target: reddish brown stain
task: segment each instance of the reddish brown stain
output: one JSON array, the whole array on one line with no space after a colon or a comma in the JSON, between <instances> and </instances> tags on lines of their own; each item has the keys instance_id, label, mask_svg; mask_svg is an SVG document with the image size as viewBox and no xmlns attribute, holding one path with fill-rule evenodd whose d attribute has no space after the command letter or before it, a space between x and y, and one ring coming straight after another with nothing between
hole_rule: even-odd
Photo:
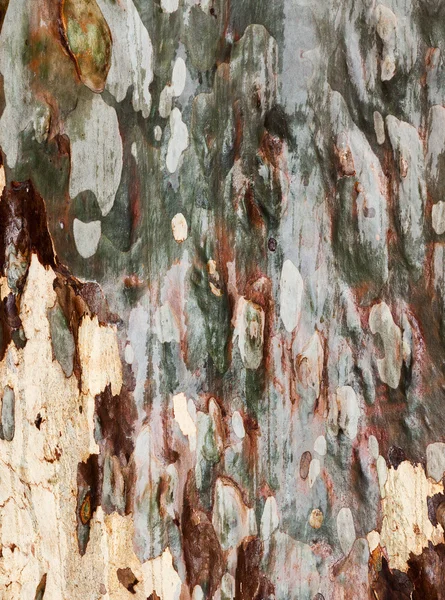
<instances>
[{"instance_id":1,"label":"reddish brown stain","mask_svg":"<svg viewBox=\"0 0 445 600\"><path fill-rule=\"evenodd\" d=\"M140 582L129 567L125 568L121 568L117 569L117 576L120 583L132 594L136 594L135 586Z\"/></svg>"},{"instance_id":2,"label":"reddish brown stain","mask_svg":"<svg viewBox=\"0 0 445 600\"><path fill-rule=\"evenodd\" d=\"M262 572L260 567L263 554L263 543L257 538L243 540L238 550L238 556L235 580L235 600L263 600L269 598L274 592L274 587Z\"/></svg>"},{"instance_id":3,"label":"reddish brown stain","mask_svg":"<svg viewBox=\"0 0 445 600\"><path fill-rule=\"evenodd\" d=\"M183 510L181 520L181 529L185 562L187 574L187 581L191 590L197 585L205 585L209 581L209 597L213 596L219 585L224 571L225 561L223 553L209 516L200 507L199 496L196 490L194 480L190 472L185 488Z\"/></svg>"},{"instance_id":4,"label":"reddish brown stain","mask_svg":"<svg viewBox=\"0 0 445 600\"><path fill-rule=\"evenodd\" d=\"M300 461L300 477L304 480L308 477L310 464L312 459L312 455L309 451L305 451L302 455Z\"/></svg>"}]
</instances>

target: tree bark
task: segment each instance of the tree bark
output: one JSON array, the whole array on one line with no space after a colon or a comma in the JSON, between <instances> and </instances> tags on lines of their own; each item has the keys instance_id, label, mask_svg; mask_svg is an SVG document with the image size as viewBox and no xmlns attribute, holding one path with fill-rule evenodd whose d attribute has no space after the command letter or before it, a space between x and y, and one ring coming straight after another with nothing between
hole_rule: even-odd
<instances>
[{"instance_id":1,"label":"tree bark","mask_svg":"<svg viewBox=\"0 0 445 600\"><path fill-rule=\"evenodd\" d=\"M445 158L444 3L439 0L314 0L0 0L0 189L0 597L5 600L270 600L445 599L445 430L443 412L445 377Z\"/></svg>"}]
</instances>

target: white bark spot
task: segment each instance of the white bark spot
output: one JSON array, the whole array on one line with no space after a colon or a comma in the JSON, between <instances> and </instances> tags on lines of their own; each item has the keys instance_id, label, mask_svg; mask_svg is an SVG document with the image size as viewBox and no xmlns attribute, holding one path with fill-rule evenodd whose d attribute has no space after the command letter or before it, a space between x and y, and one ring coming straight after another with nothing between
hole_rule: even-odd
<instances>
[{"instance_id":1,"label":"white bark spot","mask_svg":"<svg viewBox=\"0 0 445 600\"><path fill-rule=\"evenodd\" d=\"M161 0L161 6L163 11L167 13L171 13L175 12L178 8L179 4L179 0Z\"/></svg>"},{"instance_id":2,"label":"white bark spot","mask_svg":"<svg viewBox=\"0 0 445 600\"><path fill-rule=\"evenodd\" d=\"M268 540L270 537L279 526L279 520L276 501L274 496L269 496L266 501L264 506L263 513L261 519L260 532L262 540Z\"/></svg>"},{"instance_id":3,"label":"white bark spot","mask_svg":"<svg viewBox=\"0 0 445 600\"><path fill-rule=\"evenodd\" d=\"M188 235L188 225L186 219L182 213L177 213L173 218L171 224L174 238L177 243L182 243L187 239Z\"/></svg>"},{"instance_id":4,"label":"white bark spot","mask_svg":"<svg viewBox=\"0 0 445 600\"><path fill-rule=\"evenodd\" d=\"M316 459L312 459L309 468L308 479L309 485L311 489L315 482L321 471L321 465L319 459L314 458Z\"/></svg>"},{"instance_id":5,"label":"white bark spot","mask_svg":"<svg viewBox=\"0 0 445 600\"><path fill-rule=\"evenodd\" d=\"M379 455L377 459L376 466L381 498L385 498L385 486L388 476L388 469L385 460L383 456Z\"/></svg>"},{"instance_id":6,"label":"white bark spot","mask_svg":"<svg viewBox=\"0 0 445 600\"><path fill-rule=\"evenodd\" d=\"M232 416L232 426L235 434L239 439L243 439L245 436L245 431L243 419L241 415L238 411L235 411Z\"/></svg>"},{"instance_id":7,"label":"white bark spot","mask_svg":"<svg viewBox=\"0 0 445 600\"><path fill-rule=\"evenodd\" d=\"M173 173L177 171L182 154L188 146L188 132L187 127L182 120L182 116L180 111L178 108L174 108L170 115L170 124L171 134L167 150L166 165L169 172Z\"/></svg>"},{"instance_id":8,"label":"white bark spot","mask_svg":"<svg viewBox=\"0 0 445 600\"><path fill-rule=\"evenodd\" d=\"M125 347L124 355L126 363L130 365L133 363L134 357L134 351L132 346L129 342Z\"/></svg>"},{"instance_id":9,"label":"white bark spot","mask_svg":"<svg viewBox=\"0 0 445 600\"><path fill-rule=\"evenodd\" d=\"M76 248L81 256L86 259L94 255L97 250L101 235L101 221L92 221L87 223L83 222L76 218L73 220L73 231Z\"/></svg>"},{"instance_id":10,"label":"white bark spot","mask_svg":"<svg viewBox=\"0 0 445 600\"><path fill-rule=\"evenodd\" d=\"M204 600L204 594L202 588L198 585L196 585L193 590L192 596L192 600Z\"/></svg>"},{"instance_id":11,"label":"white bark spot","mask_svg":"<svg viewBox=\"0 0 445 600\"><path fill-rule=\"evenodd\" d=\"M369 550L371 553L379 546L380 542L380 535L378 531L374 530L367 534L367 539L369 547Z\"/></svg>"},{"instance_id":12,"label":"white bark spot","mask_svg":"<svg viewBox=\"0 0 445 600\"><path fill-rule=\"evenodd\" d=\"M154 136L156 141L160 141L162 137L162 128L158 125L156 125L154 129Z\"/></svg>"},{"instance_id":13,"label":"white bark spot","mask_svg":"<svg viewBox=\"0 0 445 600\"><path fill-rule=\"evenodd\" d=\"M174 94L173 87L168 83L161 92L159 100L159 115L163 118L168 118L171 113L172 107L172 102Z\"/></svg>"},{"instance_id":14,"label":"white bark spot","mask_svg":"<svg viewBox=\"0 0 445 600\"><path fill-rule=\"evenodd\" d=\"M322 456L326 455L327 449L327 447L326 438L322 435L315 440L314 447L315 452Z\"/></svg>"},{"instance_id":15,"label":"white bark spot","mask_svg":"<svg viewBox=\"0 0 445 600\"><path fill-rule=\"evenodd\" d=\"M376 461L379 455L379 445L377 440L375 436L374 435L370 435L368 441L368 448L371 456L372 456Z\"/></svg>"},{"instance_id":16,"label":"white bark spot","mask_svg":"<svg viewBox=\"0 0 445 600\"><path fill-rule=\"evenodd\" d=\"M300 273L296 266L289 260L286 260L283 265L280 282L280 304L281 318L285 327L288 332L292 332L298 324L300 316L303 290L304 284Z\"/></svg>"},{"instance_id":17,"label":"white bark spot","mask_svg":"<svg viewBox=\"0 0 445 600\"><path fill-rule=\"evenodd\" d=\"M185 63L182 57L177 57L173 68L172 77L173 96L178 97L183 93L185 87L186 79L187 72Z\"/></svg>"}]
</instances>

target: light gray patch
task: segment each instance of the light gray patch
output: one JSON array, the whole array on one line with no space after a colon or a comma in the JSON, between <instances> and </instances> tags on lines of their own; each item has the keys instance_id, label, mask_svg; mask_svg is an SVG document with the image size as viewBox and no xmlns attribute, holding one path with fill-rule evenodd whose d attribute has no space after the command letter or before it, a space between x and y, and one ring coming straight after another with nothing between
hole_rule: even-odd
<instances>
[{"instance_id":1,"label":"light gray patch","mask_svg":"<svg viewBox=\"0 0 445 600\"><path fill-rule=\"evenodd\" d=\"M144 393L145 381L148 367L147 346L147 337L149 330L149 315L147 310L140 304L137 307L133 308L130 315L128 336L133 352L132 369L136 380L136 384L134 392L135 401L141 416L143 412Z\"/></svg>"},{"instance_id":2,"label":"light gray patch","mask_svg":"<svg viewBox=\"0 0 445 600\"><path fill-rule=\"evenodd\" d=\"M345 555L348 555L355 541L356 537L354 522L350 508L344 507L339 512L337 516L337 532L341 549Z\"/></svg>"},{"instance_id":3,"label":"light gray patch","mask_svg":"<svg viewBox=\"0 0 445 600\"><path fill-rule=\"evenodd\" d=\"M327 445L325 436L322 435L318 437L317 438L314 443L314 450L321 456L325 456L327 451Z\"/></svg>"},{"instance_id":4,"label":"light gray patch","mask_svg":"<svg viewBox=\"0 0 445 600\"><path fill-rule=\"evenodd\" d=\"M240 411L234 411L233 415L232 416L232 427L235 434L239 439L243 439L245 436L245 431L243 418L239 412Z\"/></svg>"},{"instance_id":5,"label":"light gray patch","mask_svg":"<svg viewBox=\"0 0 445 600\"><path fill-rule=\"evenodd\" d=\"M10 2L7 10L0 37L0 71L3 76L6 105L0 120L0 145L6 156L8 165L12 168L16 165L20 148L20 135L33 119L33 115L36 105L31 89L31 75L28 68L24 66L20 57L23 53L24 41L28 36L29 22L27 16L32 14L32 2L28 0L17 0L14 2Z\"/></svg>"},{"instance_id":6,"label":"light gray patch","mask_svg":"<svg viewBox=\"0 0 445 600\"><path fill-rule=\"evenodd\" d=\"M394 13L387 7L379 3L375 10L377 23L376 31L383 44L382 56L381 75L382 81L390 81L395 74L396 68L396 45L397 19Z\"/></svg>"},{"instance_id":7,"label":"light gray patch","mask_svg":"<svg viewBox=\"0 0 445 600\"><path fill-rule=\"evenodd\" d=\"M432 222L433 228L436 234L441 235L445 232L445 202L441 201L433 205L432 210Z\"/></svg>"},{"instance_id":8,"label":"light gray patch","mask_svg":"<svg viewBox=\"0 0 445 600\"><path fill-rule=\"evenodd\" d=\"M427 462L427 476L433 478L437 482L441 480L444 472L445 472L445 443L437 442L428 445L426 452Z\"/></svg>"},{"instance_id":9,"label":"light gray patch","mask_svg":"<svg viewBox=\"0 0 445 600\"><path fill-rule=\"evenodd\" d=\"M264 560L266 571L275 588L275 600L292 600L313 599L318 591L320 583L320 578L317 568L317 559L310 546L294 539L278 529L271 535L273 551L266 554ZM300 565L297 570L294 565Z\"/></svg>"},{"instance_id":10,"label":"light gray patch","mask_svg":"<svg viewBox=\"0 0 445 600\"><path fill-rule=\"evenodd\" d=\"M404 253L410 265L420 273L422 268L425 252L425 247L423 234L426 199L425 168L423 146L416 128L389 115L386 119L387 128L392 147L395 160L399 170L399 180L395 185L398 198L397 216L401 231Z\"/></svg>"},{"instance_id":11,"label":"light gray patch","mask_svg":"<svg viewBox=\"0 0 445 600\"><path fill-rule=\"evenodd\" d=\"M162 130L160 126L156 125L154 129L154 136L156 141L160 141L162 137Z\"/></svg>"},{"instance_id":12,"label":"light gray patch","mask_svg":"<svg viewBox=\"0 0 445 600\"><path fill-rule=\"evenodd\" d=\"M121 178L123 162L123 152L118 120L115 109L105 103L101 96L84 89L75 110L68 117L66 123L66 133L70 139L71 149L71 165L69 187L70 198L74 198L82 192L89 190L95 194L103 216L107 215L113 206Z\"/></svg>"},{"instance_id":13,"label":"light gray patch","mask_svg":"<svg viewBox=\"0 0 445 600\"><path fill-rule=\"evenodd\" d=\"M126 96L129 87L133 86L132 104L135 111L141 111L144 118L149 117L151 105L151 97L149 86L153 79L153 50L151 40L147 31L132 0L121 0L117 2L111 2L104 0L97 0L111 31L113 41L111 66L107 78L106 89L115 97L118 102L122 102Z\"/></svg>"},{"instance_id":14,"label":"light gray patch","mask_svg":"<svg viewBox=\"0 0 445 600\"><path fill-rule=\"evenodd\" d=\"M382 116L380 112L376 111L373 113L374 127L377 143L381 146L385 141L385 130L384 121Z\"/></svg>"},{"instance_id":15,"label":"light gray patch","mask_svg":"<svg viewBox=\"0 0 445 600\"><path fill-rule=\"evenodd\" d=\"M371 455L374 460L378 460L377 459L379 455L379 445L377 440L375 436L374 435L370 435L368 441L368 448Z\"/></svg>"},{"instance_id":16,"label":"light gray patch","mask_svg":"<svg viewBox=\"0 0 445 600\"><path fill-rule=\"evenodd\" d=\"M155 325L158 338L161 343L180 342L180 333L177 321L172 311L170 304L167 302L158 308L155 314Z\"/></svg>"},{"instance_id":17,"label":"light gray patch","mask_svg":"<svg viewBox=\"0 0 445 600\"><path fill-rule=\"evenodd\" d=\"M175 12L178 8L179 4L179 0L161 0L161 6L163 11L167 13L171 13Z\"/></svg>"},{"instance_id":18,"label":"light gray patch","mask_svg":"<svg viewBox=\"0 0 445 600\"><path fill-rule=\"evenodd\" d=\"M399 384L403 359L402 350L402 334L400 328L395 324L390 310L386 303L382 302L373 306L369 318L369 323L372 334L379 334L383 342L385 357L376 359L379 375L381 380L395 390Z\"/></svg>"},{"instance_id":19,"label":"light gray patch","mask_svg":"<svg viewBox=\"0 0 445 600\"><path fill-rule=\"evenodd\" d=\"M169 173L175 173L179 166L182 155L188 146L189 142L188 130L186 125L182 120L182 116L180 111L178 108L174 108L170 114L170 128L171 134L167 149L166 164Z\"/></svg>"},{"instance_id":20,"label":"light gray patch","mask_svg":"<svg viewBox=\"0 0 445 600\"><path fill-rule=\"evenodd\" d=\"M178 56L175 61L172 72L172 85L175 97L179 97L183 92L185 88L187 73L186 65L184 60L182 57Z\"/></svg>"},{"instance_id":21,"label":"light gray patch","mask_svg":"<svg viewBox=\"0 0 445 600\"><path fill-rule=\"evenodd\" d=\"M283 265L280 282L280 310L281 318L285 327L288 332L292 332L298 324L300 318L302 298L304 287L303 280L299 271L292 261L286 260Z\"/></svg>"},{"instance_id":22,"label":"light gray patch","mask_svg":"<svg viewBox=\"0 0 445 600\"><path fill-rule=\"evenodd\" d=\"M318 44L317 40L316 23L311 11L306 2L297 2L293 0L286 0L284 4L285 17L284 22L284 37L285 41L283 52L283 69L280 75L282 101L288 113L293 113L296 107L304 105L307 100L309 84L314 68L312 52ZM299 46L296 47L296 40Z\"/></svg>"},{"instance_id":23,"label":"light gray patch","mask_svg":"<svg viewBox=\"0 0 445 600\"><path fill-rule=\"evenodd\" d=\"M315 482L321 471L321 464L319 459L315 458L314 457L311 461L309 468L308 478L309 486L312 488Z\"/></svg>"}]
</instances>

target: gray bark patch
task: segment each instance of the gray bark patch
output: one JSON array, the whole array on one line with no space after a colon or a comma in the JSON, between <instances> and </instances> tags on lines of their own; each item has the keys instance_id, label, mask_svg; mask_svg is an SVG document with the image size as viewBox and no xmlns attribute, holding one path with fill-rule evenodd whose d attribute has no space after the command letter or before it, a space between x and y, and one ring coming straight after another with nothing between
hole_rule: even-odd
<instances>
[{"instance_id":1,"label":"gray bark patch","mask_svg":"<svg viewBox=\"0 0 445 600\"><path fill-rule=\"evenodd\" d=\"M12 441L14 437L15 427L15 391L8 386L5 386L3 394L1 412L1 425L0 438L8 441Z\"/></svg>"}]
</instances>

